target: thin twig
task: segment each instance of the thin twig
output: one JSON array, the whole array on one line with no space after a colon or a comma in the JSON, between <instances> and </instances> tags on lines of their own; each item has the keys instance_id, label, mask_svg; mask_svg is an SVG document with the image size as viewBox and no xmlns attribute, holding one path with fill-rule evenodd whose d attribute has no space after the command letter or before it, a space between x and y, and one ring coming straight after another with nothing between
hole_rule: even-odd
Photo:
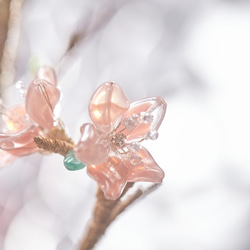
<instances>
[{"instance_id":1,"label":"thin twig","mask_svg":"<svg viewBox=\"0 0 250 250\"><path fill-rule=\"evenodd\" d=\"M134 186L134 182L128 182L125 187L120 197L121 199L129 190L130 189Z\"/></svg>"},{"instance_id":2,"label":"thin twig","mask_svg":"<svg viewBox=\"0 0 250 250\"><path fill-rule=\"evenodd\" d=\"M72 58L78 57L79 51L79 47L82 43L86 43L88 41L107 25L116 14L120 10L123 5L128 3L128 0L121 0L118 4L110 3L112 4L106 2L102 5L97 6L90 11L87 17L83 16L83 17L78 23L75 27L79 26L79 28L72 33L69 42L68 46L66 50L58 62L56 68L58 73L59 81L64 78L64 74L68 71L64 70L70 67L72 63Z\"/></svg>"},{"instance_id":3,"label":"thin twig","mask_svg":"<svg viewBox=\"0 0 250 250\"><path fill-rule=\"evenodd\" d=\"M129 206L141 197L145 197L150 193L158 188L161 184L158 184L158 183L149 187L149 188L144 191L140 189L137 190L134 194L129 196L125 201L121 201L116 207L111 214L109 221L107 225L107 228L117 217L117 216L121 214Z\"/></svg>"},{"instance_id":4,"label":"thin twig","mask_svg":"<svg viewBox=\"0 0 250 250\"><path fill-rule=\"evenodd\" d=\"M0 60L1 62L4 46L7 36L8 26L9 14L9 10L10 0L4 0L0 1ZM0 68L0 73L1 71L1 66Z\"/></svg>"}]
</instances>

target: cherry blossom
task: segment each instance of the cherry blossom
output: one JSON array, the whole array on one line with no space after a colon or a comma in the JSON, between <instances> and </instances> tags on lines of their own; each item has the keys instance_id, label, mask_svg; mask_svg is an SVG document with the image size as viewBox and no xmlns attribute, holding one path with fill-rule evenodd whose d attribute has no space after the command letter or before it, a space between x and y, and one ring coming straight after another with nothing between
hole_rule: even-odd
<instances>
[{"instance_id":1,"label":"cherry blossom","mask_svg":"<svg viewBox=\"0 0 250 250\"><path fill-rule=\"evenodd\" d=\"M89 104L89 114L93 124L89 123L82 124L81 130L81 137L74 149L75 157L87 166L87 172L98 183L107 199L115 200L120 196L127 182L136 182L143 181L147 182L160 183L164 177L164 173L147 150L141 145L143 141L148 139L155 140L158 136L158 130L165 115L167 105L164 99L160 97L152 97L141 99L130 104L127 98L118 84L111 82L106 82L99 87L93 95Z\"/></svg>"},{"instance_id":2,"label":"cherry blossom","mask_svg":"<svg viewBox=\"0 0 250 250\"><path fill-rule=\"evenodd\" d=\"M0 147L2 159L2 165L6 164L17 156L22 156L31 154L39 150L34 142L33 137L40 135L44 135L54 127L55 121L54 109L60 98L60 92L56 85L57 83L54 69L50 67L40 67L36 73L35 80L30 83L25 96L25 103L21 104L18 104L8 108L1 106L0 109L0 118L1 122L0 133Z\"/></svg>"}]
</instances>

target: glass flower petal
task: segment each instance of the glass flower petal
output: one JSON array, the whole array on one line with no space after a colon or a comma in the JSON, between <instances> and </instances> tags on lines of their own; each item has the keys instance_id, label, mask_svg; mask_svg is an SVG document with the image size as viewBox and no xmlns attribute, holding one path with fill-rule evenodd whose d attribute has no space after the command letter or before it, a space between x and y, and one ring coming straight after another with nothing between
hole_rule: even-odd
<instances>
[{"instance_id":1,"label":"glass flower petal","mask_svg":"<svg viewBox=\"0 0 250 250\"><path fill-rule=\"evenodd\" d=\"M134 127L128 128L130 129L126 129L122 132L127 136L127 141L133 140L144 139L151 130L155 130L157 131L161 124L165 115L167 105L164 99L160 97L152 97L150 98L145 98L131 103L130 106L129 110L126 112L122 118L123 121L126 121L126 119L135 117L140 120L136 123L135 123Z\"/></svg>"},{"instance_id":2,"label":"glass flower petal","mask_svg":"<svg viewBox=\"0 0 250 250\"><path fill-rule=\"evenodd\" d=\"M5 109L4 111L1 111L2 115L1 114L0 143L0 148L8 152L9 154L19 156L26 155L38 151L38 149L33 141L33 137L41 134L41 129L32 124L26 115L25 107L21 104Z\"/></svg>"},{"instance_id":3,"label":"glass flower petal","mask_svg":"<svg viewBox=\"0 0 250 250\"><path fill-rule=\"evenodd\" d=\"M93 179L97 181L100 187L103 191L106 199L114 200L118 198L121 194L126 184L127 180L127 168L126 166L121 159L116 156L113 155L109 157L107 161L102 163L98 165L89 165L87 169L88 173Z\"/></svg>"},{"instance_id":4,"label":"glass flower petal","mask_svg":"<svg viewBox=\"0 0 250 250\"><path fill-rule=\"evenodd\" d=\"M111 82L106 82L99 87L93 95L90 101L89 108L89 114L91 119L98 129L107 132L111 131L118 119L128 110L129 106L129 102L127 98L118 84Z\"/></svg>"},{"instance_id":5,"label":"glass flower petal","mask_svg":"<svg viewBox=\"0 0 250 250\"><path fill-rule=\"evenodd\" d=\"M25 104L26 110L31 119L42 127L46 129L50 129L53 127L54 117L53 111L60 98L60 91L52 84L45 80L38 80L40 79L33 81L30 85L27 92L26 98L26 102Z\"/></svg>"},{"instance_id":6,"label":"glass flower petal","mask_svg":"<svg viewBox=\"0 0 250 250\"><path fill-rule=\"evenodd\" d=\"M8 108L4 108L2 107L0 111L0 134L2 130L2 133L16 133L24 129L32 124L32 123L28 118L26 114L25 106L22 104L17 104L19 105L15 105Z\"/></svg>"},{"instance_id":7,"label":"glass flower petal","mask_svg":"<svg viewBox=\"0 0 250 250\"><path fill-rule=\"evenodd\" d=\"M10 133L12 134L5 133L1 133L0 136L0 147L3 151L4 150L13 155L20 156L28 155L28 154L39 151L39 150L33 140L34 137L42 134L40 128L33 125L17 133Z\"/></svg>"},{"instance_id":8,"label":"glass flower petal","mask_svg":"<svg viewBox=\"0 0 250 250\"><path fill-rule=\"evenodd\" d=\"M137 156L138 158L139 159L137 163L132 161L131 162L131 158L126 160L126 163L128 167L128 176L127 181L130 182L135 182L142 181L149 182L158 183L162 181L165 175L162 169L160 168L151 155L146 149L142 147L141 150L135 153L134 156Z\"/></svg>"},{"instance_id":9,"label":"glass flower petal","mask_svg":"<svg viewBox=\"0 0 250 250\"><path fill-rule=\"evenodd\" d=\"M53 68L49 66L42 66L41 68L40 66L36 73L35 78L36 79L43 79L47 81L55 86L57 85L57 79L56 74L54 68Z\"/></svg>"},{"instance_id":10,"label":"glass flower petal","mask_svg":"<svg viewBox=\"0 0 250 250\"><path fill-rule=\"evenodd\" d=\"M75 156L82 162L85 164L99 164L107 159L110 151L110 146L107 139L106 134L101 132L101 131L96 129L93 124L87 123L82 125L81 130L81 136L80 140L74 149Z\"/></svg>"}]
</instances>

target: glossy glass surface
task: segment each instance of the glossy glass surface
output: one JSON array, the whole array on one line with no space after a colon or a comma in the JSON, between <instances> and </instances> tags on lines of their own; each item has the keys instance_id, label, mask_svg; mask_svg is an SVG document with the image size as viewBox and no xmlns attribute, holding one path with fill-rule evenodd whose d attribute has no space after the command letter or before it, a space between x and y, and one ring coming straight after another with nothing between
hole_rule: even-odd
<instances>
[{"instance_id":1,"label":"glossy glass surface","mask_svg":"<svg viewBox=\"0 0 250 250\"><path fill-rule=\"evenodd\" d=\"M27 113L34 122L35 122L42 127L46 129L51 129L55 120L54 115L54 109L60 98L60 91L54 85L50 83L45 80L34 80L30 85L27 92L26 97L25 106Z\"/></svg>"},{"instance_id":2,"label":"glossy glass surface","mask_svg":"<svg viewBox=\"0 0 250 250\"><path fill-rule=\"evenodd\" d=\"M81 130L81 137L78 143L74 149L75 155L79 160L85 164L99 164L105 161L107 158L110 151L110 147L105 134L95 128L92 124L88 123L82 125Z\"/></svg>"},{"instance_id":3,"label":"glossy glass surface","mask_svg":"<svg viewBox=\"0 0 250 250\"><path fill-rule=\"evenodd\" d=\"M101 85L96 91L92 97L90 101L89 108L89 114L91 119L98 129L106 132L111 131L117 121L124 113L124 112L128 110L129 106L129 102L127 98L118 84L112 82L108 82Z\"/></svg>"}]
</instances>

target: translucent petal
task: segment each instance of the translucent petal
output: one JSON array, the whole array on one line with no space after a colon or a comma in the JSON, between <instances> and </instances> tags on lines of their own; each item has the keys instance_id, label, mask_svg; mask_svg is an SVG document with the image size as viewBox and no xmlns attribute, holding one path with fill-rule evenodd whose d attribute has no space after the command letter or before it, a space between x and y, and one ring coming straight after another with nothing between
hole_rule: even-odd
<instances>
[{"instance_id":1,"label":"translucent petal","mask_svg":"<svg viewBox=\"0 0 250 250\"><path fill-rule=\"evenodd\" d=\"M111 82L106 82L99 87L93 95L90 101L89 108L89 113L90 117L98 129L107 132L111 131L118 119L128 110L129 106L129 102L127 98L118 84Z\"/></svg>"},{"instance_id":2,"label":"translucent petal","mask_svg":"<svg viewBox=\"0 0 250 250\"><path fill-rule=\"evenodd\" d=\"M55 86L57 85L57 79L55 71L53 67L47 66L43 66L39 68L36 73L35 78L36 79L43 79L47 81Z\"/></svg>"},{"instance_id":3,"label":"translucent petal","mask_svg":"<svg viewBox=\"0 0 250 250\"><path fill-rule=\"evenodd\" d=\"M33 141L33 136L37 136L42 134L41 129L33 124L28 118L26 114L25 108L23 104L19 104L11 107L2 111L1 120L0 143L0 148L8 152L9 154L18 156L27 155L36 151L38 151L38 149Z\"/></svg>"},{"instance_id":4,"label":"translucent petal","mask_svg":"<svg viewBox=\"0 0 250 250\"><path fill-rule=\"evenodd\" d=\"M107 161L101 164L97 165L89 165L88 168L88 174L95 180L96 180L103 191L106 199L114 200L118 198L121 194L126 184L127 180L127 168L126 166L121 159L114 155L109 157Z\"/></svg>"},{"instance_id":5,"label":"translucent petal","mask_svg":"<svg viewBox=\"0 0 250 250\"><path fill-rule=\"evenodd\" d=\"M39 150L33 140L34 137L37 136L42 135L40 128L33 125L17 133L10 133L12 134L5 133L1 133L0 136L0 147L3 151L4 150L13 155L20 156L26 155L30 154Z\"/></svg>"},{"instance_id":6,"label":"translucent petal","mask_svg":"<svg viewBox=\"0 0 250 250\"><path fill-rule=\"evenodd\" d=\"M162 181L165 175L162 169L160 168L151 155L145 148L143 148L139 151L135 153L141 158L141 161L137 164L135 165L130 162L127 158L126 163L128 167L128 177L127 181L130 182L137 182L142 181L149 182L158 183Z\"/></svg>"},{"instance_id":7,"label":"translucent petal","mask_svg":"<svg viewBox=\"0 0 250 250\"><path fill-rule=\"evenodd\" d=\"M127 141L142 139L146 137L150 130L155 130L157 131L161 124L165 115L167 105L164 99L160 97L151 97L149 98L145 98L131 103L130 106L129 110L125 113L121 120L123 120L134 115L140 116L143 112L148 114L148 116L153 117L152 122L148 123L144 122L141 120L137 123L133 129L126 129L122 132L127 136Z\"/></svg>"},{"instance_id":8,"label":"translucent petal","mask_svg":"<svg viewBox=\"0 0 250 250\"><path fill-rule=\"evenodd\" d=\"M2 130L2 133L6 132L7 133L16 133L26 128L32 124L32 123L28 118L26 114L26 112L24 104L19 104L6 109L5 109L2 107L0 111L0 134Z\"/></svg>"},{"instance_id":9,"label":"translucent petal","mask_svg":"<svg viewBox=\"0 0 250 250\"><path fill-rule=\"evenodd\" d=\"M53 127L54 117L53 111L60 98L60 91L53 85L45 80L34 80L30 85L27 92L26 98L26 102L25 104L26 110L31 119L42 127L46 129L49 129Z\"/></svg>"},{"instance_id":10,"label":"translucent petal","mask_svg":"<svg viewBox=\"0 0 250 250\"><path fill-rule=\"evenodd\" d=\"M82 125L81 130L81 136L80 140L74 149L75 156L82 162L85 164L99 164L105 161L108 157L108 155L110 151L110 146L106 137L106 134L96 129L93 124L87 123Z\"/></svg>"}]
</instances>

